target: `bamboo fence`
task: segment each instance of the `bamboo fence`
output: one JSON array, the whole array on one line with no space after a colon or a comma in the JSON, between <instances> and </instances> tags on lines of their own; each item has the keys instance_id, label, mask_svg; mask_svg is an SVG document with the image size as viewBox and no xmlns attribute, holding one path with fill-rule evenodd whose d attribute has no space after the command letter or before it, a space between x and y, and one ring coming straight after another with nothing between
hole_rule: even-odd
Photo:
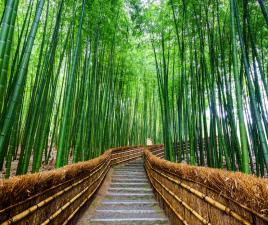
<instances>
[{"instance_id":1,"label":"bamboo fence","mask_svg":"<svg viewBox=\"0 0 268 225\"><path fill-rule=\"evenodd\" d=\"M183 164L173 163L156 157L161 151L161 146L152 146L145 150L145 168L151 184L154 190L157 199L168 216L170 220L171 224L189 224L193 225L206 224L230 225L243 224L247 225L252 224L261 225L268 224L268 184L266 180L257 177L236 172L237 173L216 169L191 166Z\"/></svg>"},{"instance_id":2,"label":"bamboo fence","mask_svg":"<svg viewBox=\"0 0 268 225\"><path fill-rule=\"evenodd\" d=\"M0 180L0 224L4 225L13 224L71 224L73 220L85 203L92 199L95 193L102 183L107 173L111 167L117 164L122 163L141 157L143 153L143 146L134 146L130 147L126 147L114 148L107 151L99 157L91 160L63 167L63 168L51 171L15 177L9 180Z\"/></svg>"}]
</instances>

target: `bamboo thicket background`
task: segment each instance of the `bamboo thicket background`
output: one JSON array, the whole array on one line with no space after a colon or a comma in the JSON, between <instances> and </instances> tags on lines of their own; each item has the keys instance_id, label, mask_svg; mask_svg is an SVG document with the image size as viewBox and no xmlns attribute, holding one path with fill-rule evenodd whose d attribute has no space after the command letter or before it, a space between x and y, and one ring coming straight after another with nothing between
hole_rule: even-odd
<instances>
[{"instance_id":1,"label":"bamboo thicket background","mask_svg":"<svg viewBox=\"0 0 268 225\"><path fill-rule=\"evenodd\" d=\"M268 85L267 81L268 63L268 19L267 1L263 0L203 0L161 0L157 1L141 0L29 0L25 1L13 0L0 1L1 18L0 23L0 168L5 177L39 171L49 163L58 168L68 164L91 159L98 156L110 147L145 143L147 138L151 138L154 143L165 143L165 158L173 161L243 172L264 176L268 170ZM180 151L182 143L187 143L187 151Z\"/></svg>"}]
</instances>

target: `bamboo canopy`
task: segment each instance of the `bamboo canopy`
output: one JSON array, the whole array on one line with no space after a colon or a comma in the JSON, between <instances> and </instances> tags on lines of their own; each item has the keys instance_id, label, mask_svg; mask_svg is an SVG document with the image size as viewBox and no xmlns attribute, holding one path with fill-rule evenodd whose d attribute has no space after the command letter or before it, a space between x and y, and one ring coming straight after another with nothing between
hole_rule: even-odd
<instances>
[{"instance_id":1,"label":"bamboo canopy","mask_svg":"<svg viewBox=\"0 0 268 225\"><path fill-rule=\"evenodd\" d=\"M148 140L155 144L164 143L165 147L164 158L174 162L180 162L266 176L268 172L268 85L267 81L268 67L268 3L263 0L218 0L212 1L161 0L157 1L141 0L68 0L30 0L26 1L12 0L0 1L0 161L1 177L9 177L43 170L62 167L68 164L84 161L97 157L110 147L143 144Z\"/></svg>"}]
</instances>

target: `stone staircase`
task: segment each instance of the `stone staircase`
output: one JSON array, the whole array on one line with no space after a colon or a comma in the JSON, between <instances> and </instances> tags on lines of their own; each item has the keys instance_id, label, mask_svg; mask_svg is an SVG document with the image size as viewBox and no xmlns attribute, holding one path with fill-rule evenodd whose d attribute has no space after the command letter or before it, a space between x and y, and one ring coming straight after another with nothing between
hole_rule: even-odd
<instances>
[{"instance_id":1,"label":"stone staircase","mask_svg":"<svg viewBox=\"0 0 268 225\"><path fill-rule=\"evenodd\" d=\"M85 224L100 225L104 224L119 225L127 225L136 224L140 225L161 224L169 224L168 220L159 206L155 199L150 185L144 169L144 165L142 160L137 160L126 164L115 167L112 174L110 186L101 202L96 207L94 213L86 218L81 217L78 223L80 225Z\"/></svg>"}]
</instances>

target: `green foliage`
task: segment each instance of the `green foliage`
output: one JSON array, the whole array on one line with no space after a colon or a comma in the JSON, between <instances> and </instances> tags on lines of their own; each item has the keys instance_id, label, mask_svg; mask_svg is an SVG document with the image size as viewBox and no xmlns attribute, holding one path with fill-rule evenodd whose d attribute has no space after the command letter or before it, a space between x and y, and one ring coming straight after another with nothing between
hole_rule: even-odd
<instances>
[{"instance_id":1,"label":"green foliage","mask_svg":"<svg viewBox=\"0 0 268 225\"><path fill-rule=\"evenodd\" d=\"M166 147L165 155L166 159L176 161L186 160L188 163L248 172L264 175L268 168L268 152L267 148L268 118L267 104L268 100L268 52L267 5L265 1L237 0L196 1L176 0L86 0L82 1L68 0L32 0L24 1L13 0L0 2L1 24L0 43L0 167L6 166L6 177L10 176L10 170L13 160L19 159L17 174L28 173L30 164L32 172L38 172L43 165L55 160L57 168L72 162L84 161L97 156L109 147L145 143L147 138L152 138L154 143L164 143ZM57 150L57 159L54 158L54 150Z\"/></svg>"},{"instance_id":2,"label":"green foliage","mask_svg":"<svg viewBox=\"0 0 268 225\"><path fill-rule=\"evenodd\" d=\"M162 108L164 135L164 141L166 145L166 159L185 160L190 163L234 170L239 170L248 173L250 168L251 172L260 175L264 174L264 168L268 166L267 155L267 109L266 104L268 97L266 89L267 85L267 78L263 69L267 67L268 60L267 55L268 48L262 43L267 42L267 29L264 9L254 1L197 1L171 0L169 1L161 1L157 4L150 4L145 13L146 17L147 28L155 54L156 72L158 79L160 100ZM172 150L169 143L174 143ZM179 142L179 149L176 148ZM181 144L185 142L185 147Z\"/></svg>"},{"instance_id":3,"label":"green foliage","mask_svg":"<svg viewBox=\"0 0 268 225\"><path fill-rule=\"evenodd\" d=\"M15 38L10 38L2 32L3 55L7 46L11 52L11 59L4 65L8 68L5 73L1 72L1 78L5 85L1 87L1 99L3 103L1 108L1 117L0 156L1 168L6 165L6 177L9 178L12 160L18 158L17 174L25 174L32 164L32 172L40 171L41 165L53 160L53 149L57 149L56 167L68 164L70 160L76 162L90 159L99 155L109 147L125 145L145 143L147 137L153 137L159 141L160 129L159 125L158 102L152 102L156 87L144 84L150 82L155 85L155 78L152 64L144 66L144 54L148 49L141 51L141 42L135 39L142 34L138 25L133 26L134 20L140 25L142 21L138 18L138 10L130 19L124 1L118 0L110 1L98 1L86 0L82 2L70 0L45 1L41 0L20 1L18 8L14 7L15 17L5 13L7 21L15 21L14 30L7 29ZM1 2L0 12L4 13L4 6ZM8 23L1 22L1 29ZM13 3L19 1L15 0L9 2L11 7ZM1 64L0 71L5 67ZM154 109L154 114L149 113Z\"/></svg>"}]
</instances>

